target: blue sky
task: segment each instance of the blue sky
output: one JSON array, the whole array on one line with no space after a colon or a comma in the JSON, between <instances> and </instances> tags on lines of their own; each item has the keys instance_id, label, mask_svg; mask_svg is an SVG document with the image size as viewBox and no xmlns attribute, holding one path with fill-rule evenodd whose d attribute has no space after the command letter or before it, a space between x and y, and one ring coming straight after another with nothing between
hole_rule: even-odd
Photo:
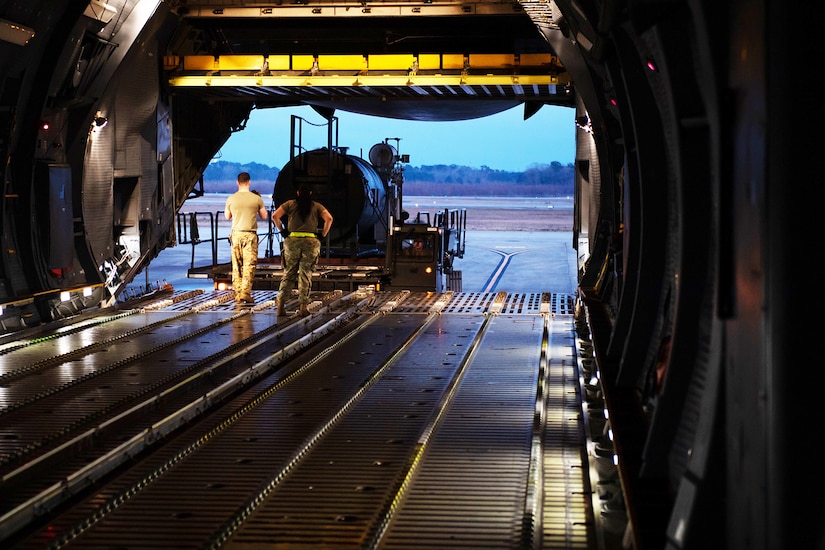
<instances>
[{"instance_id":1,"label":"blue sky","mask_svg":"<svg viewBox=\"0 0 825 550\"><path fill-rule=\"evenodd\" d=\"M523 120L523 105L495 115L468 121L442 122L405 121L336 111L338 119L338 145L348 147L350 154L367 158L371 147L387 138L402 138L397 144L398 154L409 154L411 166L450 164L478 167L485 166L495 170L521 171L534 164L549 164L552 160L567 164L575 161L575 137L574 108L546 105L527 120ZM302 117L312 124L303 124L303 145L307 150L326 146L326 129L323 118L308 106L253 110L245 130L231 136L215 159L241 163L255 162L280 168L289 161L290 116L294 114ZM392 139L389 144L396 146Z\"/></svg>"}]
</instances>

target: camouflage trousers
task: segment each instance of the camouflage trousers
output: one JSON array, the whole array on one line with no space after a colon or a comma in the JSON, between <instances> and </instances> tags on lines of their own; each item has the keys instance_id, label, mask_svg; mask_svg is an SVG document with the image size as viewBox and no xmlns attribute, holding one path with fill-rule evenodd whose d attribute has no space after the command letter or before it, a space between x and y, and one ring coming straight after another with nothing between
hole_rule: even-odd
<instances>
[{"instance_id":1,"label":"camouflage trousers","mask_svg":"<svg viewBox=\"0 0 825 550\"><path fill-rule=\"evenodd\" d=\"M258 259L258 236L256 232L233 231L231 235L232 275L232 285L237 299L251 299L251 293L253 280Z\"/></svg>"},{"instance_id":2,"label":"camouflage trousers","mask_svg":"<svg viewBox=\"0 0 825 550\"><path fill-rule=\"evenodd\" d=\"M303 305L310 303L311 278L320 252L320 242L317 238L303 237L289 237L284 241L282 263L284 270L284 274L279 287L279 301L283 302L289 295L297 280L297 284L299 295L299 303Z\"/></svg>"}]
</instances>

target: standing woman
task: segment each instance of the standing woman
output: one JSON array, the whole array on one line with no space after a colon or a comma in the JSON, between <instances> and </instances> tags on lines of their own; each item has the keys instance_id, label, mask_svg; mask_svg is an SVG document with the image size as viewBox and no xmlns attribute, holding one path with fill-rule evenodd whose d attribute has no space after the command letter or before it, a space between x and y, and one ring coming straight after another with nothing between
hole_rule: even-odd
<instances>
[{"instance_id":1,"label":"standing woman","mask_svg":"<svg viewBox=\"0 0 825 550\"><path fill-rule=\"evenodd\" d=\"M311 198L312 192L307 186L301 185L296 192L297 198L282 203L272 214L272 219L278 231L285 237L283 251L284 274L279 286L277 315L285 315L284 304L287 296L295 284L296 278L299 293L300 315L305 316L309 314L308 305L310 301L311 277L320 252L320 241L317 233L320 219L323 223L321 238L326 237L332 225L333 217L325 207ZM283 216L287 216L288 231L281 220Z\"/></svg>"}]
</instances>

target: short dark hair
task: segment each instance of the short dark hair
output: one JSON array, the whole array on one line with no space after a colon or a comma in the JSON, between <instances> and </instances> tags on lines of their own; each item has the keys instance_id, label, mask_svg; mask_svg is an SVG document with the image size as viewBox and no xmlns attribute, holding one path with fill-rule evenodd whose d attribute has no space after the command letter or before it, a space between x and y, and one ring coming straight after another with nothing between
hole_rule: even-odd
<instances>
[{"instance_id":1,"label":"short dark hair","mask_svg":"<svg viewBox=\"0 0 825 550\"><path fill-rule=\"evenodd\" d=\"M251 180L250 174L247 172L240 172L237 177L238 184L239 183L249 183Z\"/></svg>"}]
</instances>

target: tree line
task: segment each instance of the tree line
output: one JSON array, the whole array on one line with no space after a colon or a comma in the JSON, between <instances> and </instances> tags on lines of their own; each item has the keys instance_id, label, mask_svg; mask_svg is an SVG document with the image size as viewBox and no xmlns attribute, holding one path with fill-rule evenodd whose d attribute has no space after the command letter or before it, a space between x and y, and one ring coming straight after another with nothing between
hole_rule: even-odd
<instances>
[{"instance_id":1,"label":"tree line","mask_svg":"<svg viewBox=\"0 0 825 550\"><path fill-rule=\"evenodd\" d=\"M404 166L404 194L412 196L568 196L574 193L574 165L554 161L548 164L533 163L526 170L519 172L497 170L484 166L479 168L455 165ZM247 171L252 177L252 188L270 195L281 169L257 163L244 164L226 161L218 161L210 164L204 173L204 191L208 193L232 193L237 189L236 179L238 172Z\"/></svg>"}]
</instances>

